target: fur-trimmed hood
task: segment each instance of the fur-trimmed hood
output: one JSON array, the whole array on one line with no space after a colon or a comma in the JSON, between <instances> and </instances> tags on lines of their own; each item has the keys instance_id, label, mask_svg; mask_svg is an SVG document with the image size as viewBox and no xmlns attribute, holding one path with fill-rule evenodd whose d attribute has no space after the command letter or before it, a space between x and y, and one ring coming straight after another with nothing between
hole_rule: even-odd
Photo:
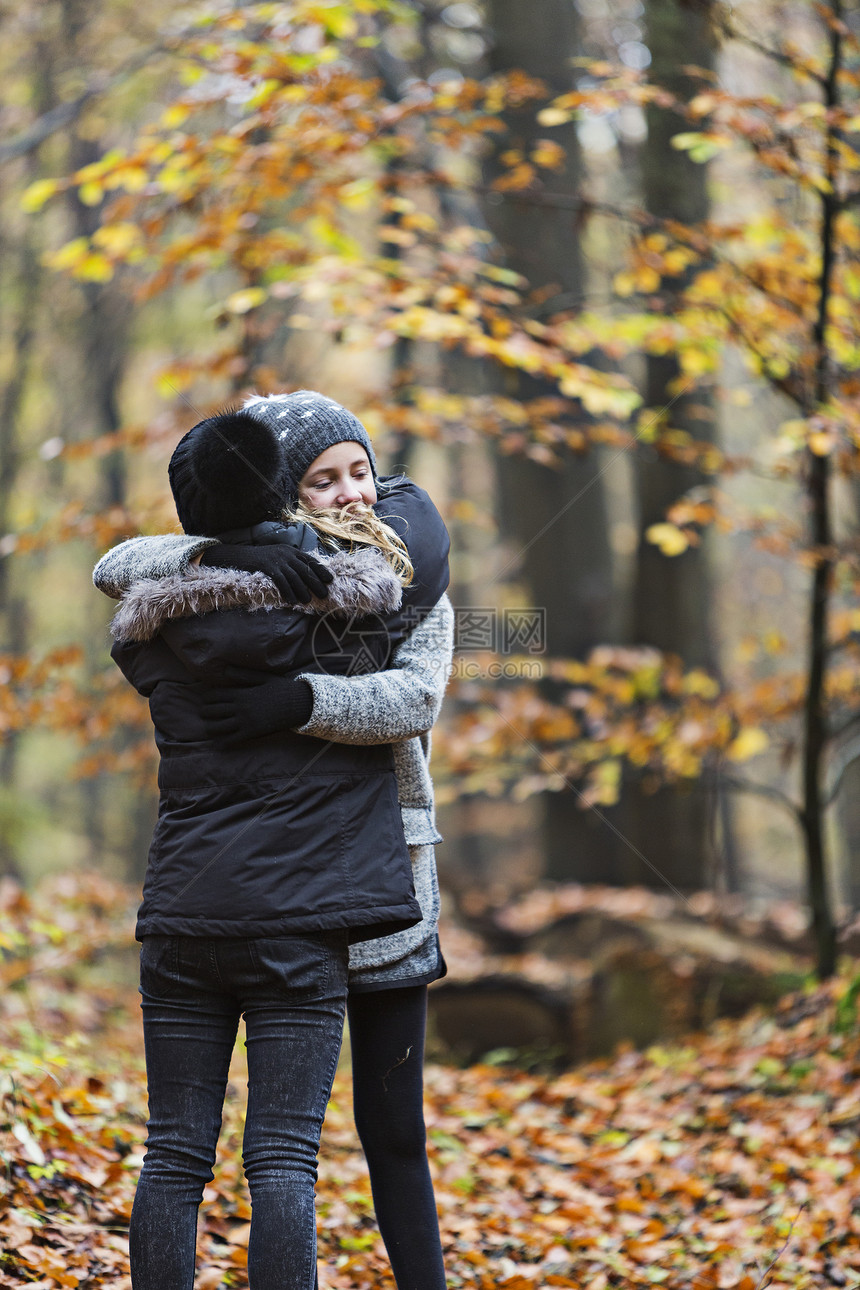
<instances>
[{"instance_id":1,"label":"fur-trimmed hood","mask_svg":"<svg viewBox=\"0 0 860 1290\"><path fill-rule=\"evenodd\" d=\"M390 614L400 607L402 596L401 584L382 553L371 547L362 547L350 552L340 550L329 556L315 555L334 575L325 599L313 598L309 604L288 604L281 599L271 579L263 573L197 566L183 573L159 579L143 579L133 584L126 593L111 623L111 633L116 641L141 642L154 638L167 621L201 615L216 611L240 608L253 611L286 608L309 614L329 613L342 618L373 613Z\"/></svg>"}]
</instances>

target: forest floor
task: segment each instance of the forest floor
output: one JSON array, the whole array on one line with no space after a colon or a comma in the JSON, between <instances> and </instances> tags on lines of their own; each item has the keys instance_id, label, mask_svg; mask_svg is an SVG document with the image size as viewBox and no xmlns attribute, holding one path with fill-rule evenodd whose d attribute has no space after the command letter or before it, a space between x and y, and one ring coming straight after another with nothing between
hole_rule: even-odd
<instances>
[{"instance_id":1,"label":"forest floor","mask_svg":"<svg viewBox=\"0 0 860 1290\"><path fill-rule=\"evenodd\" d=\"M671 1046L619 1051L612 1057L552 1077L495 1066L428 1067L426 1104L430 1147L450 1286L479 1290L666 1286L668 1290L860 1287L860 1031L857 982L845 977ZM143 1143L146 1100L137 994L131 982L127 908L113 890L94 879L53 885L35 901L9 885L0 891L0 1158L0 1287L129 1287L127 1226ZM367 1174L352 1123L347 1065L339 1071L325 1126L318 1192L321 1290L394 1289L372 1210ZM232 1071L216 1174L201 1211L197 1287L244 1287L250 1211L239 1162L244 1098L243 1050L239 1042Z\"/></svg>"}]
</instances>

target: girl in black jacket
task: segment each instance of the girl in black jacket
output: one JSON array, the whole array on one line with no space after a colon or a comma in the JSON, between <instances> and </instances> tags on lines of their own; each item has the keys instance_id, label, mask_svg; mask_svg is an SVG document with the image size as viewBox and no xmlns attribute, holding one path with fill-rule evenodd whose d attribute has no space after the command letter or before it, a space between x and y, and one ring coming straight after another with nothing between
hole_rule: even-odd
<instances>
[{"instance_id":1,"label":"girl in black jacket","mask_svg":"<svg viewBox=\"0 0 860 1290\"><path fill-rule=\"evenodd\" d=\"M214 1157L228 1067L240 1014L246 1017L249 1078L244 1155L253 1208L248 1270L252 1288L312 1286L315 1272L313 1185L320 1127L337 1059L345 999L348 943L411 926L420 919L400 818L389 746L360 749L289 734L242 736L227 743L211 740L199 700L224 678L251 681L317 670L341 671L383 664L392 644L422 610L415 601L396 621L397 580L373 546L331 555L323 580L330 583L325 622L280 605L265 577L210 566L171 586L163 581L139 588L121 609L113 655L125 674L150 701L161 758L161 802L138 923L150 1111L148 1147L133 1210L130 1234L133 1284L136 1290L193 1285L197 1209ZM239 414L232 425L204 423L185 436L170 465L179 514L187 530L218 533L258 523L241 509L253 490L242 486L242 434L252 431ZM374 457L362 426L343 426L339 404L321 411L316 403L313 433L302 427L308 462L295 452L272 459L273 495L291 495L279 468L288 459L313 507L334 487L334 506L375 497ZM419 578L429 608L445 586L436 586L418 560ZM223 490L223 462L213 450L213 435L231 458L230 490ZM375 525L365 539L392 550L399 544ZM397 507L409 514L408 496Z\"/></svg>"}]
</instances>

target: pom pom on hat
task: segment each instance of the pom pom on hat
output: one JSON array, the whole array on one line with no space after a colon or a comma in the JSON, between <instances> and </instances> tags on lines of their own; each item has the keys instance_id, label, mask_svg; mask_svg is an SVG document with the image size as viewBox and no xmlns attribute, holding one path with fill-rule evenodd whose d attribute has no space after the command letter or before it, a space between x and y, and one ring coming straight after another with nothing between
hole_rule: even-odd
<instances>
[{"instance_id":1,"label":"pom pom on hat","mask_svg":"<svg viewBox=\"0 0 860 1290\"><path fill-rule=\"evenodd\" d=\"M229 529L249 526L266 520L279 518L290 490L291 478L282 442L267 421L244 410L224 412L199 422L181 439L172 456L168 473L179 519L186 533L212 536Z\"/></svg>"}]
</instances>

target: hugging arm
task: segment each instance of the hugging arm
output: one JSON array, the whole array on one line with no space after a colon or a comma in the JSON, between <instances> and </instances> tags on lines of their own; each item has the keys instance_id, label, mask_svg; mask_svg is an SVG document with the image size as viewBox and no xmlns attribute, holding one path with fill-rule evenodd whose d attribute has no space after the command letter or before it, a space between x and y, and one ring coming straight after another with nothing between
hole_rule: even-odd
<instances>
[{"instance_id":1,"label":"hugging arm","mask_svg":"<svg viewBox=\"0 0 860 1290\"><path fill-rule=\"evenodd\" d=\"M263 572L272 579L283 599L306 604L313 595L324 597L329 575L312 554L287 544L264 545L224 544L215 538L174 534L130 538L108 551L95 566L92 578L97 589L117 600L137 581L186 573L198 557L215 567ZM395 646L415 623L438 601L448 585L448 533L429 495L406 477L382 478L383 493L374 508L405 540L416 572L412 585L405 590L401 607L389 622L389 634Z\"/></svg>"},{"instance_id":2,"label":"hugging arm","mask_svg":"<svg viewBox=\"0 0 860 1290\"><path fill-rule=\"evenodd\" d=\"M282 544L258 546L225 544L214 538L188 536L181 533L132 538L111 549L98 561L93 573L94 584L99 590L115 599L121 599L133 584L143 579L158 579L187 573L197 558L211 567L263 573L271 579L282 598L287 602L306 603L314 596L324 597L332 575L311 555L295 547Z\"/></svg>"},{"instance_id":3,"label":"hugging arm","mask_svg":"<svg viewBox=\"0 0 860 1290\"><path fill-rule=\"evenodd\" d=\"M427 733L439 715L450 670L453 641L453 609L446 595L396 648L390 667L383 671L349 676L305 671L296 677L273 678L255 686L205 688L202 694L184 696L195 707L194 720L202 723L206 739L231 740L271 734L287 729L337 743L361 745L385 744L409 739Z\"/></svg>"},{"instance_id":4,"label":"hugging arm","mask_svg":"<svg viewBox=\"0 0 860 1290\"><path fill-rule=\"evenodd\" d=\"M313 706L310 718L297 732L341 743L362 745L383 744L408 739L427 732L438 717L450 672L453 643L454 611L446 594L395 650L390 667L382 672L346 677L304 672L301 678L313 691Z\"/></svg>"},{"instance_id":5,"label":"hugging arm","mask_svg":"<svg viewBox=\"0 0 860 1290\"><path fill-rule=\"evenodd\" d=\"M448 535L443 522L427 493L403 476L387 483L380 509L408 543L416 573L413 585L405 591L401 608L386 617L389 651L389 671L347 677L322 673L304 673L300 679L286 677L255 685L242 678L237 689L224 686L181 689L184 702L193 706L194 723L204 737L218 740L251 738L288 729L338 742L371 745L404 740L428 731L439 713L450 668L453 632L453 610L443 593L448 581ZM97 564L93 580L99 589L119 599L135 582L187 572L195 556L212 547L217 557L234 550L247 562L238 567L259 570L263 560L291 555L309 561L306 553L284 546L226 548L213 539L166 535L131 539L108 552ZM275 580L271 568L264 571Z\"/></svg>"},{"instance_id":6,"label":"hugging arm","mask_svg":"<svg viewBox=\"0 0 860 1290\"><path fill-rule=\"evenodd\" d=\"M393 647L397 646L412 629L439 601L448 587L450 538L443 520L428 493L405 476L380 478L381 495L373 509L401 538L407 546L414 571L413 581L404 589L401 610L388 618L388 628Z\"/></svg>"},{"instance_id":7,"label":"hugging arm","mask_svg":"<svg viewBox=\"0 0 860 1290\"><path fill-rule=\"evenodd\" d=\"M203 553L207 548L218 544L215 538L187 536L182 533L131 538L110 549L97 563L93 572L93 581L97 589L114 599L120 599L133 583L143 578L162 578L186 572L195 558Z\"/></svg>"}]
</instances>

